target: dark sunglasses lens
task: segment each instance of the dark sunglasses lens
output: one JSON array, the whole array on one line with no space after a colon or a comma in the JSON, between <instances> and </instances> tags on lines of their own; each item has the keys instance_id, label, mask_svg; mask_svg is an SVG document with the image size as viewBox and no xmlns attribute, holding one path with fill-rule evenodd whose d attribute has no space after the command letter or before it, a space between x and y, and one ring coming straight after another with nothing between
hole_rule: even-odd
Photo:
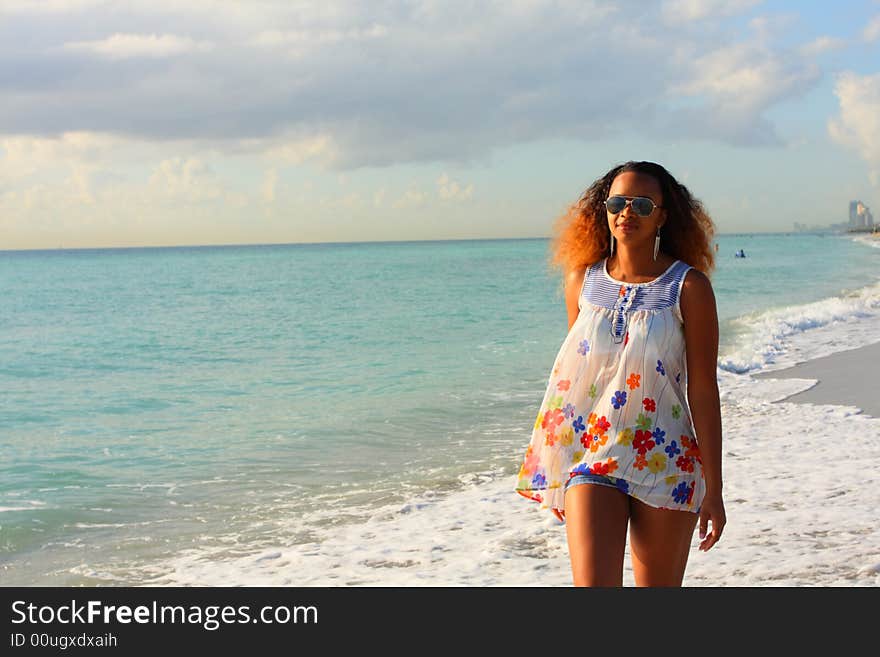
<instances>
[{"instance_id":1,"label":"dark sunglasses lens","mask_svg":"<svg viewBox=\"0 0 880 657\"><path fill-rule=\"evenodd\" d=\"M618 196L614 196L607 199L606 204L607 210L613 214L616 214L622 211L626 204L626 200L622 197Z\"/></svg>"},{"instance_id":2,"label":"dark sunglasses lens","mask_svg":"<svg viewBox=\"0 0 880 657\"><path fill-rule=\"evenodd\" d=\"M654 208L654 204L652 200L644 197L640 197L633 199L632 204L633 209L638 216L646 216L650 215Z\"/></svg>"}]
</instances>

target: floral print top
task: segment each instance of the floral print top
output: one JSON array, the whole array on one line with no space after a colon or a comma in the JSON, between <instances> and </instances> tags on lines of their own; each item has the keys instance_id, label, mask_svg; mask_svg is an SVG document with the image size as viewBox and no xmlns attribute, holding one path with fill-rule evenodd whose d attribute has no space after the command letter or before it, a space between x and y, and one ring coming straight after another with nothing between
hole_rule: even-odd
<instances>
[{"instance_id":1,"label":"floral print top","mask_svg":"<svg viewBox=\"0 0 880 657\"><path fill-rule=\"evenodd\" d=\"M698 511L705 492L700 452L687 403L685 343L679 301L681 289L689 265L677 260L660 277L645 283L624 283L609 276L604 259L587 269L579 299L580 312L558 351L517 479L516 492L564 516L564 488L568 478L586 472L613 477L622 490L657 508Z\"/></svg>"}]
</instances>

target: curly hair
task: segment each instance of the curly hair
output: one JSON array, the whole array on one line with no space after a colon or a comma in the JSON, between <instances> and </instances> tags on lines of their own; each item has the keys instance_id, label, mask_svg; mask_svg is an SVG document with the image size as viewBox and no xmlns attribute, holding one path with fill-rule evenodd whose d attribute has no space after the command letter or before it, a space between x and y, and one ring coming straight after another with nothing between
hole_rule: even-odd
<instances>
[{"instance_id":1,"label":"curly hair","mask_svg":"<svg viewBox=\"0 0 880 657\"><path fill-rule=\"evenodd\" d=\"M628 161L613 168L590 185L577 202L569 207L554 223L549 268L562 270L563 276L573 269L591 265L610 255L610 235L604 203L614 180L621 173L630 171L648 175L657 180L662 192L662 204L667 210L667 219L661 232L660 250L672 257L683 261L709 276L714 268L714 254L710 246L715 233L714 223L699 200L661 165L645 161Z\"/></svg>"}]
</instances>

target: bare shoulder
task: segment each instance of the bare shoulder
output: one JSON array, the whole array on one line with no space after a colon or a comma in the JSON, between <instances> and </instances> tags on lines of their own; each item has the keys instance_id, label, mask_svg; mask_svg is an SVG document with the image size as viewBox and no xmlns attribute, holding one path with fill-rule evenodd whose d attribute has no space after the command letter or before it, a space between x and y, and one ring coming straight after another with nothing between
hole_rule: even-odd
<instances>
[{"instance_id":1,"label":"bare shoulder","mask_svg":"<svg viewBox=\"0 0 880 657\"><path fill-rule=\"evenodd\" d=\"M713 294L711 282L708 276L701 271L695 268L691 268L686 272L682 288L682 295L687 290L696 291L696 294Z\"/></svg>"},{"instance_id":2,"label":"bare shoulder","mask_svg":"<svg viewBox=\"0 0 880 657\"><path fill-rule=\"evenodd\" d=\"M714 292L710 280L706 274L692 267L686 274L681 289L680 303L682 315L686 321L689 316L696 318L704 318L713 316L716 312Z\"/></svg>"},{"instance_id":3,"label":"bare shoulder","mask_svg":"<svg viewBox=\"0 0 880 657\"><path fill-rule=\"evenodd\" d=\"M579 266L567 271L565 275L565 284L566 290L573 287L577 287L579 289L582 285L585 274L588 267L585 265Z\"/></svg>"}]
</instances>

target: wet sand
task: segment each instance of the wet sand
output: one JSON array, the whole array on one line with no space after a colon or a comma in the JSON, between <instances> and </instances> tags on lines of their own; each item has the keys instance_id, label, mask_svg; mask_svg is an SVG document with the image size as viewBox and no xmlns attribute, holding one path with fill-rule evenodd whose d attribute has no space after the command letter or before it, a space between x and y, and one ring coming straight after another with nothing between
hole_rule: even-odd
<instances>
[{"instance_id":1,"label":"wet sand","mask_svg":"<svg viewBox=\"0 0 880 657\"><path fill-rule=\"evenodd\" d=\"M880 418L880 386L877 382L878 365L880 365L880 342L864 347L835 353L827 356L808 361L786 369L760 373L751 375L757 379L813 379L818 381L814 386L802 392L797 393L785 399L786 402L855 406L859 408L867 415Z\"/></svg>"}]
</instances>

